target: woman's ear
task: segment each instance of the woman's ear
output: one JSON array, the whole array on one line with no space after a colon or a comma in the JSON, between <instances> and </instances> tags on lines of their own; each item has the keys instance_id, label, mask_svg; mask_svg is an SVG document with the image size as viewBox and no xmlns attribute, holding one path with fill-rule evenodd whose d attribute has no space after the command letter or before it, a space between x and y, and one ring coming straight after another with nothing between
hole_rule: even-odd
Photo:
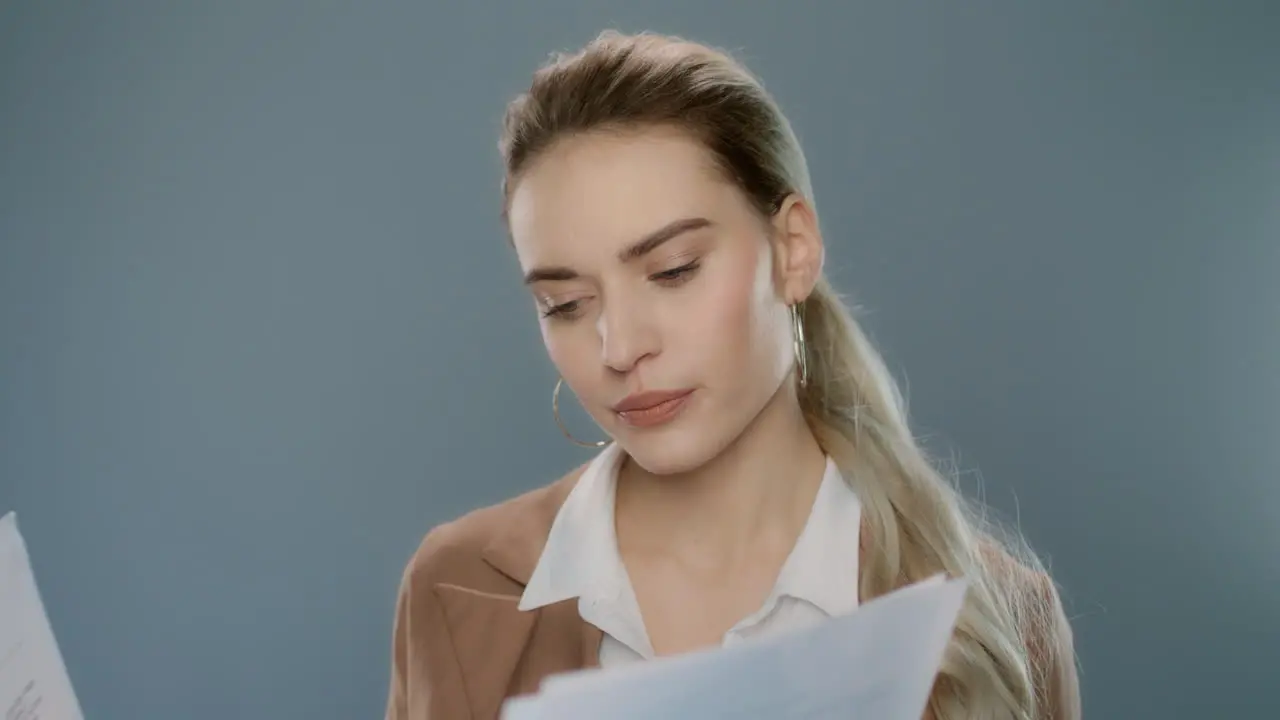
<instances>
[{"instance_id":1,"label":"woman's ear","mask_svg":"<svg viewBox=\"0 0 1280 720\"><path fill-rule=\"evenodd\" d=\"M774 250L776 281L780 296L787 305L802 302L811 294L821 275L824 257L824 246L816 215L810 203L798 194L793 193L784 200L772 219L772 240Z\"/></svg>"}]
</instances>

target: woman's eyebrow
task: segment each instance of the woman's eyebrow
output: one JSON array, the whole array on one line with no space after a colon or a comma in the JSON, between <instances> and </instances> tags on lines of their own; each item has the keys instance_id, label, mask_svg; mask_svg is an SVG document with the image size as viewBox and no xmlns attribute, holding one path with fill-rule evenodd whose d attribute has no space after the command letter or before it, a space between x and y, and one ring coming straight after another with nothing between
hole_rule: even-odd
<instances>
[{"instance_id":1,"label":"woman's eyebrow","mask_svg":"<svg viewBox=\"0 0 1280 720\"><path fill-rule=\"evenodd\" d=\"M525 273L524 282L526 285L530 285L545 281L564 281L576 279L580 276L576 271L570 268L561 266L553 267L540 267L534 268Z\"/></svg>"},{"instance_id":2,"label":"woman's eyebrow","mask_svg":"<svg viewBox=\"0 0 1280 720\"><path fill-rule=\"evenodd\" d=\"M676 220L648 234L636 242L621 251L618 256L621 262L626 263L640 258L652 251L666 242L684 233L707 227L713 224L709 219L701 217L692 217Z\"/></svg>"},{"instance_id":3,"label":"woman's eyebrow","mask_svg":"<svg viewBox=\"0 0 1280 720\"><path fill-rule=\"evenodd\" d=\"M705 217L690 217L673 221L652 232L620 251L618 255L620 262L628 263L646 255L667 242L685 233L711 226L713 222ZM577 279L580 275L577 271L565 266L534 267L524 274L524 284L529 285L546 281L565 281Z\"/></svg>"}]
</instances>

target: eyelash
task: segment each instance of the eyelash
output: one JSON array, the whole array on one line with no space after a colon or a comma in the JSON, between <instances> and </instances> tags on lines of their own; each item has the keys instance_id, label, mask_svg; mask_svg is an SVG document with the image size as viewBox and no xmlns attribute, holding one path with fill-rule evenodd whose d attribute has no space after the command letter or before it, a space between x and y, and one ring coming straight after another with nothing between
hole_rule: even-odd
<instances>
[{"instance_id":1,"label":"eyelash","mask_svg":"<svg viewBox=\"0 0 1280 720\"><path fill-rule=\"evenodd\" d=\"M650 276L651 280L668 286L681 284L689 279L690 274L695 271L700 267L699 261L695 260L684 265L664 271L656 273Z\"/></svg>"},{"instance_id":2,"label":"eyelash","mask_svg":"<svg viewBox=\"0 0 1280 720\"><path fill-rule=\"evenodd\" d=\"M551 318L570 314L577 309L579 301L575 300L545 308L541 313L543 318Z\"/></svg>"},{"instance_id":3,"label":"eyelash","mask_svg":"<svg viewBox=\"0 0 1280 720\"><path fill-rule=\"evenodd\" d=\"M678 286L690 279L690 275L700 267L700 262L696 260L678 267L656 273L650 276L650 280L668 287ZM569 317L578 309L580 301L574 300L546 308L541 312L542 318Z\"/></svg>"}]
</instances>

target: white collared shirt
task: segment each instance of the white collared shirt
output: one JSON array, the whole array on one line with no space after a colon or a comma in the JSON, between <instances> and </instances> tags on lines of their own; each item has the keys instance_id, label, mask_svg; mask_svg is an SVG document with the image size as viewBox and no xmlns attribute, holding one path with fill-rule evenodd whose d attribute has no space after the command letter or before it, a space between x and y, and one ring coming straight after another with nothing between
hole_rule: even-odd
<instances>
[{"instance_id":1,"label":"white collared shirt","mask_svg":"<svg viewBox=\"0 0 1280 720\"><path fill-rule=\"evenodd\" d=\"M617 475L624 453L615 443L604 449L588 466L558 512L540 558L518 605L523 612L576 597L581 618L603 631L599 657L602 668L653 658L654 654L635 594L619 554L614 521L614 509ZM860 502L830 459L808 520L765 602L757 611L744 618L726 633L721 644L728 645L747 639L808 627L829 617L851 613L858 605L858 574Z\"/></svg>"}]
</instances>

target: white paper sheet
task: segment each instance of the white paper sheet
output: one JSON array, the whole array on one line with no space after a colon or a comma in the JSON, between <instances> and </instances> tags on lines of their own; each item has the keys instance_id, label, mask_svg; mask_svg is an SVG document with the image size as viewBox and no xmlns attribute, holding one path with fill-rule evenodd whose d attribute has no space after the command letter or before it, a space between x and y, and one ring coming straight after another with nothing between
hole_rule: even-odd
<instances>
[{"instance_id":1,"label":"white paper sheet","mask_svg":"<svg viewBox=\"0 0 1280 720\"><path fill-rule=\"evenodd\" d=\"M67 673L36 586L25 544L18 530L15 514L11 512L0 518L0 718L7 720L84 720Z\"/></svg>"},{"instance_id":2,"label":"white paper sheet","mask_svg":"<svg viewBox=\"0 0 1280 720\"><path fill-rule=\"evenodd\" d=\"M924 712L928 696L967 589L965 579L945 581L939 576L874 600L846 616L831 619L811 629L734 646L661 659L614 670L581 672L547 679L539 694L511 700L504 707L503 720L581 720L606 718L610 720L768 718L918 720Z\"/></svg>"}]
</instances>

